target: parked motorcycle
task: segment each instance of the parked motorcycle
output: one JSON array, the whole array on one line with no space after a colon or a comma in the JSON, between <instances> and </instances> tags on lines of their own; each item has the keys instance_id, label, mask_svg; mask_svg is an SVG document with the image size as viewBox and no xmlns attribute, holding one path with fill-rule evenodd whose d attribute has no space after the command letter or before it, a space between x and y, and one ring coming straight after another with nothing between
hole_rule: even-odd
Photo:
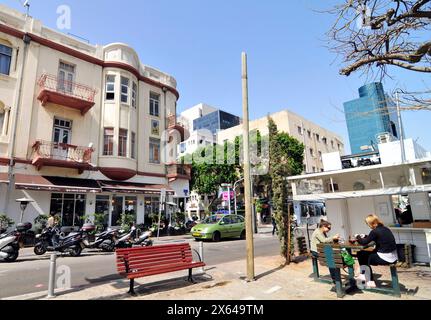
<instances>
[{"instance_id":1,"label":"parked motorcycle","mask_svg":"<svg viewBox=\"0 0 431 320\"><path fill-rule=\"evenodd\" d=\"M76 257L80 255L85 246L83 242L83 231L73 232L64 237L61 233L61 229L56 226L52 228L45 228L41 234L36 236L36 244L34 248L34 253L37 255L44 255L47 251L52 252L56 251L59 252L69 253L71 256Z\"/></svg>"},{"instance_id":2,"label":"parked motorcycle","mask_svg":"<svg viewBox=\"0 0 431 320\"><path fill-rule=\"evenodd\" d=\"M137 236L137 228L134 226L132 226L130 231L127 233L121 236L120 237L116 243L115 247L118 248L130 248L134 246L152 246L153 242L150 238L152 234L152 232L151 231L147 231L143 233L138 237Z\"/></svg>"},{"instance_id":3,"label":"parked motorcycle","mask_svg":"<svg viewBox=\"0 0 431 320\"><path fill-rule=\"evenodd\" d=\"M118 230L116 229L109 228L105 231L94 235L95 228L97 227L93 224L84 224L81 230L83 233L83 242L86 248L95 249L101 249L106 252L113 252L115 249L115 241L117 236Z\"/></svg>"},{"instance_id":4,"label":"parked motorcycle","mask_svg":"<svg viewBox=\"0 0 431 320\"><path fill-rule=\"evenodd\" d=\"M32 228L32 223L21 223L17 225L15 230L11 232L2 234L0 236L0 258L4 259L4 261L8 262L12 262L16 261L19 255L19 250L23 245L24 234Z\"/></svg>"}]
</instances>

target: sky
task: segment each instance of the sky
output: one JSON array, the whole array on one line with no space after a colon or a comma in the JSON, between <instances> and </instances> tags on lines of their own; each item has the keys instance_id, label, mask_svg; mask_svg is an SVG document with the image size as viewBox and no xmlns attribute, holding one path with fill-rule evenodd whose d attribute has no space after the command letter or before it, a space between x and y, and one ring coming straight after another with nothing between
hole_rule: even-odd
<instances>
[{"instance_id":1,"label":"sky","mask_svg":"<svg viewBox=\"0 0 431 320\"><path fill-rule=\"evenodd\" d=\"M256 0L156 0L90 0L61 1L55 0L30 0L30 15L39 20L52 29L57 29L58 7L65 4L71 8L71 29L58 31L73 34L88 40L93 44L104 45L115 42L123 42L133 47L138 53L143 63L174 76L177 80L179 93L178 112L202 102L242 117L241 52L246 52L248 57L250 119L256 119L287 108L340 135L346 144L346 153L350 151L347 129L343 112L343 103L358 97L357 89L370 80L355 73L348 77L339 75L342 64L329 49L325 34L333 22L333 16L321 13L321 9L330 8L332 4L343 0L270 0L266 1ZM415 139L427 150L431 150L431 134L427 131L431 120L431 111L404 111L402 115L406 136ZM385 90L390 92L399 87L412 91L421 91L431 87L431 75L390 68L392 78L384 81ZM6 5L25 12L19 0L0 0Z\"/></svg>"}]
</instances>

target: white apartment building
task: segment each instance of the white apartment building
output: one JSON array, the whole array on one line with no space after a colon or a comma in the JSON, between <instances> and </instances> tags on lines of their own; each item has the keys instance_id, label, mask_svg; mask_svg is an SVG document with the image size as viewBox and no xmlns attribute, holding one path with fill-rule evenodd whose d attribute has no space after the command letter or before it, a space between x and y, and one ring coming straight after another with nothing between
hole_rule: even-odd
<instances>
[{"instance_id":1,"label":"white apartment building","mask_svg":"<svg viewBox=\"0 0 431 320\"><path fill-rule=\"evenodd\" d=\"M322 159L323 154L337 151L344 155L344 146L343 139L339 135L328 130L310 121L299 115L288 110L284 110L270 115L276 124L279 132L285 132L297 139L305 145L304 164L304 172L308 173L319 172L324 170ZM222 144L226 141L233 141L238 136L242 136L243 125L239 125L219 132L217 138L218 144ZM269 133L268 126L268 119L265 117L250 122L250 131L259 130L261 135L266 135Z\"/></svg>"},{"instance_id":2,"label":"white apartment building","mask_svg":"<svg viewBox=\"0 0 431 320\"><path fill-rule=\"evenodd\" d=\"M41 22L0 4L0 209L16 221L19 219L19 204L16 199L25 197L34 200L26 210L24 220L32 222L38 214L60 213L64 226L79 226L83 216L91 216L95 213L105 214L107 226L118 225L121 213L135 214L138 223L148 222L149 215L158 213L160 196L163 189L167 191L169 201L177 200L183 202L189 191L190 168L164 161L164 150L173 160L178 143L184 140L185 129L176 121L176 105L179 98L176 81L173 77L154 68L142 64L134 49L125 44L115 43L104 46L88 44L43 26Z\"/></svg>"}]
</instances>

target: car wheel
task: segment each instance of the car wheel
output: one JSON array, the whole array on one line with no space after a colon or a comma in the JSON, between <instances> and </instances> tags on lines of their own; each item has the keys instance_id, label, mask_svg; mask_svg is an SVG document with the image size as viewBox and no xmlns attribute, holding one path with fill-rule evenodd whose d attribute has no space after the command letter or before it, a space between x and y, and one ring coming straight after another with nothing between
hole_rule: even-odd
<instances>
[{"instance_id":1,"label":"car wheel","mask_svg":"<svg viewBox=\"0 0 431 320\"><path fill-rule=\"evenodd\" d=\"M244 229L241 233L240 238L241 240L245 240L246 238L246 232Z\"/></svg>"},{"instance_id":2,"label":"car wheel","mask_svg":"<svg viewBox=\"0 0 431 320\"><path fill-rule=\"evenodd\" d=\"M217 231L213 233L212 240L215 242L219 242L221 240L221 236L220 232Z\"/></svg>"}]
</instances>

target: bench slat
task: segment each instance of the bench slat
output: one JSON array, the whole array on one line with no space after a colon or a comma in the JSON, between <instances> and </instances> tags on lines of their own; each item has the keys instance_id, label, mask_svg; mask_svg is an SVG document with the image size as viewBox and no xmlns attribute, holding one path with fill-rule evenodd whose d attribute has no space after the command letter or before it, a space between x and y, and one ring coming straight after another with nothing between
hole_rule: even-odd
<instances>
[{"instance_id":1,"label":"bench slat","mask_svg":"<svg viewBox=\"0 0 431 320\"><path fill-rule=\"evenodd\" d=\"M205 266L205 264L200 262L195 262L197 263L173 266L169 268L158 268L160 269L155 268L143 271L139 271L134 273L131 273L127 274L127 279L131 279L148 276L165 273L178 271L183 270L200 267Z\"/></svg>"},{"instance_id":2,"label":"bench slat","mask_svg":"<svg viewBox=\"0 0 431 320\"><path fill-rule=\"evenodd\" d=\"M142 261L143 262L147 261L148 262L166 260L174 259L183 260L188 260L192 259L192 253L190 252L183 252L185 253L177 252L176 253L172 252L172 253L157 254L146 256L128 256L127 258L129 262L130 263ZM116 260L118 261L122 261L125 257L120 257Z\"/></svg>"},{"instance_id":3,"label":"bench slat","mask_svg":"<svg viewBox=\"0 0 431 320\"><path fill-rule=\"evenodd\" d=\"M172 259L170 260L166 260L157 262L147 263L141 262L137 263L137 262L133 263L129 263L129 269L142 269L155 267L157 268L161 268L167 265L178 264L188 264L193 262L192 260L186 261L184 260ZM117 265L117 269L121 270L125 269L125 267L124 263Z\"/></svg>"}]
</instances>

